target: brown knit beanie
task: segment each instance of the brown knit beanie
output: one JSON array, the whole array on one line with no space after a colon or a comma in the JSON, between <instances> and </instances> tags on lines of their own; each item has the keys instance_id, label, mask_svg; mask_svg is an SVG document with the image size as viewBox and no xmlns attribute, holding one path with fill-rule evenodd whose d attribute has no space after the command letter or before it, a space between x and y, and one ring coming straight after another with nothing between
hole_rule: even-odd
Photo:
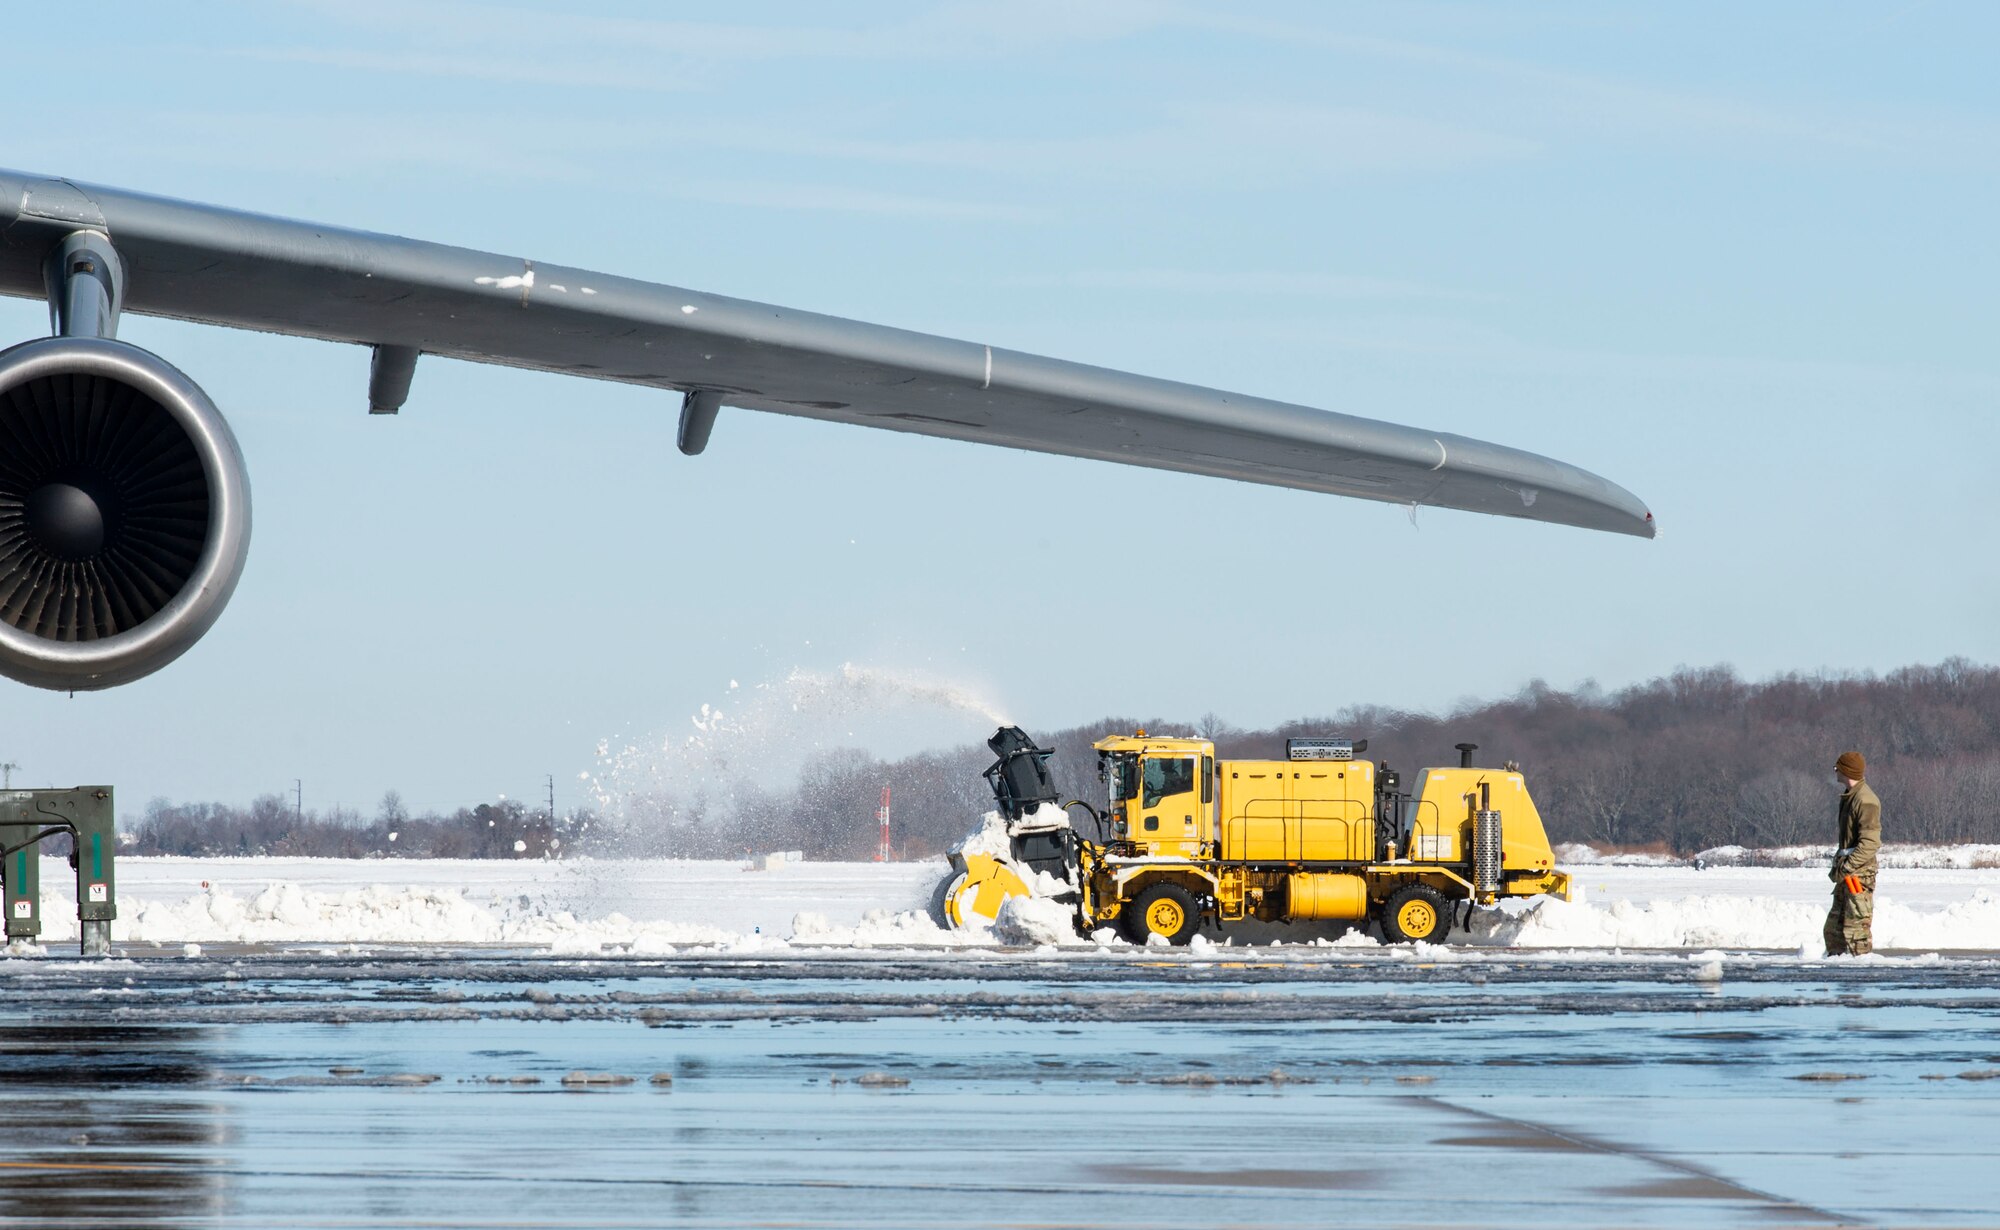
<instances>
[{"instance_id":1,"label":"brown knit beanie","mask_svg":"<svg viewBox=\"0 0 2000 1230\"><path fill-rule=\"evenodd\" d=\"M1865 758L1857 751L1846 751L1838 757L1835 766L1836 772L1847 779L1858 782L1865 778Z\"/></svg>"}]
</instances>

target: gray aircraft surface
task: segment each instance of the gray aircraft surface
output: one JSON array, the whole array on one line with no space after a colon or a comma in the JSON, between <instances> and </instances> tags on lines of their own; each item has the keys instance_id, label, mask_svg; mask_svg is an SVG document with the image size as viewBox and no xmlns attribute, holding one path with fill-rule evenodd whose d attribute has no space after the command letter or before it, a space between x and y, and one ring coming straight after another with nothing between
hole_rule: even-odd
<instances>
[{"instance_id":1,"label":"gray aircraft surface","mask_svg":"<svg viewBox=\"0 0 2000 1230\"><path fill-rule=\"evenodd\" d=\"M428 242L328 227L0 169L0 294L48 298L54 334L0 351L0 673L30 685L70 691L110 687L148 675L187 650L217 619L245 565L250 523L248 476L231 431L204 391L162 358L114 338L123 311L371 346L370 413L395 413L405 401L419 356L436 355L658 387L681 394L680 451L701 453L723 405L1410 505L1430 505L1651 537L1654 519L1637 497L1601 477L1565 463L1488 442L892 328Z\"/></svg>"}]
</instances>

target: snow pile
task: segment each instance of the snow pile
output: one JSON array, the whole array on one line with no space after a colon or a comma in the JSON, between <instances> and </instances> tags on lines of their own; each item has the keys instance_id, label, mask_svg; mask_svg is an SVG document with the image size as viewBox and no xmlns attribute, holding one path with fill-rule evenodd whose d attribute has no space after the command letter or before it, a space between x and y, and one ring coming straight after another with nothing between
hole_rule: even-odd
<instances>
[{"instance_id":1,"label":"snow pile","mask_svg":"<svg viewBox=\"0 0 2000 1230\"><path fill-rule=\"evenodd\" d=\"M314 942L467 945L490 944L543 947L562 952L593 952L612 945L643 952L662 952L686 945L743 947L750 938L709 925L659 921L637 923L615 912L597 920L581 920L568 911L482 905L468 900L460 889L371 886L334 892L315 891L294 883L278 883L250 897L215 889L176 902L127 896L114 925L115 941L173 944ZM44 893L44 941L73 940L77 934L72 905L57 894Z\"/></svg>"},{"instance_id":2,"label":"snow pile","mask_svg":"<svg viewBox=\"0 0 2000 1230\"><path fill-rule=\"evenodd\" d=\"M1828 867L1835 851L1831 844L1754 848L1728 844L1704 849L1687 858L1657 853L1609 852L1581 843L1564 843L1555 847L1557 866L1677 867L1701 864L1710 867ZM2000 844L1968 844L1947 846L1889 843L1880 847L1879 862L1886 869L2000 869Z\"/></svg>"},{"instance_id":3,"label":"snow pile","mask_svg":"<svg viewBox=\"0 0 2000 1230\"><path fill-rule=\"evenodd\" d=\"M815 912L802 912L794 917L790 942L800 944L857 947L960 946L986 943L989 937L978 931L953 931L940 928L924 912L876 909L865 912L860 921L852 926L834 925L825 915Z\"/></svg>"},{"instance_id":4,"label":"snow pile","mask_svg":"<svg viewBox=\"0 0 2000 1230\"><path fill-rule=\"evenodd\" d=\"M1075 908L1067 903L1044 897L1011 897L1002 904L992 930L993 936L1003 944L1036 946L1087 943L1075 933Z\"/></svg>"},{"instance_id":5,"label":"snow pile","mask_svg":"<svg viewBox=\"0 0 2000 1230\"><path fill-rule=\"evenodd\" d=\"M1879 864L1886 869L2000 869L2000 845L1980 844L1941 846L1906 844L1883 844L1878 855ZM1823 867L1830 865L1835 850L1832 845L1793 846L1759 849L1728 845L1700 851L1695 857L1704 863L1713 866Z\"/></svg>"},{"instance_id":6,"label":"snow pile","mask_svg":"<svg viewBox=\"0 0 2000 1230\"><path fill-rule=\"evenodd\" d=\"M1047 832L1071 827L1067 811L1055 805L1043 803L1024 815L1020 822L1012 826L1000 812L995 810L984 813L978 827L953 847L953 851L962 855L979 854L1001 859L1010 859L1012 851L1010 833L1017 830L1023 832Z\"/></svg>"},{"instance_id":7,"label":"snow pile","mask_svg":"<svg viewBox=\"0 0 2000 1230\"><path fill-rule=\"evenodd\" d=\"M1533 899L1521 910L1475 910L1472 929L1465 942L1526 947L1598 948L1796 948L1806 936L1818 937L1826 908L1759 897L1696 896L1644 904L1621 900L1594 906L1548 898Z\"/></svg>"},{"instance_id":8,"label":"snow pile","mask_svg":"<svg viewBox=\"0 0 2000 1230\"><path fill-rule=\"evenodd\" d=\"M473 902L458 888L376 885L333 892L319 891L286 881L249 896L213 889L179 901L125 897L114 930L114 941L183 945L188 955L199 955L203 943L435 944L445 946L492 945L539 948L566 955L594 955L608 950L662 956L686 947L752 952L785 948L790 942L851 947L961 946L991 942L987 934L942 931L921 912L869 909L852 925L835 925L820 911L796 913L789 939L754 928L741 932L703 923L632 919L617 911L593 919L531 903L525 896L507 904ZM43 897L44 942L75 941L74 905L51 893Z\"/></svg>"},{"instance_id":9,"label":"snow pile","mask_svg":"<svg viewBox=\"0 0 2000 1230\"><path fill-rule=\"evenodd\" d=\"M984 813L980 825L952 848L953 852L962 855L982 855L999 859L1010 859L1011 847L1007 821L1001 813L996 810Z\"/></svg>"},{"instance_id":10,"label":"snow pile","mask_svg":"<svg viewBox=\"0 0 2000 1230\"><path fill-rule=\"evenodd\" d=\"M941 860L905 863L796 863L779 875L748 875L735 860L405 860L132 858L121 860L114 943L160 944L175 953L233 943L340 945L502 945L567 953L782 952L790 945L878 949L1061 944L1066 951L1091 950L1072 936L1069 906L1045 896L1011 905L1000 929L940 931L921 910L947 869ZM1832 894L1824 867L1599 865L1574 866L1575 888L1589 890L1588 903L1541 898L1474 912L1473 934L1451 933L1461 956L1507 944L1545 950L1634 949L1820 951L1821 928ZM2000 951L2000 873L1968 867L1982 847L1949 851L1951 866L1884 870L1879 885L1875 931L1877 947L1921 951L1962 949ZM75 951L74 876L62 859L44 858L42 947L51 952ZM1316 943L1312 926L1241 925L1225 930L1235 945ZM1375 948L1366 929L1317 943ZM1109 948L1130 952L1109 928L1098 928Z\"/></svg>"},{"instance_id":11,"label":"snow pile","mask_svg":"<svg viewBox=\"0 0 2000 1230\"><path fill-rule=\"evenodd\" d=\"M1463 942L1524 947L1609 948L1785 949L1818 951L1828 904L1757 896L1698 895L1648 903L1620 900L1592 906L1543 897L1526 903L1525 908L1475 911L1472 930ZM1973 896L1936 909L1917 909L1886 894L1878 895L1874 932L1876 948L1939 949L2000 949L2000 890L1980 889Z\"/></svg>"},{"instance_id":12,"label":"snow pile","mask_svg":"<svg viewBox=\"0 0 2000 1230\"><path fill-rule=\"evenodd\" d=\"M1653 853L1617 853L1602 851L1585 843L1560 843L1553 848L1557 867L1576 865L1642 867L1683 866L1687 861L1670 855Z\"/></svg>"}]
</instances>

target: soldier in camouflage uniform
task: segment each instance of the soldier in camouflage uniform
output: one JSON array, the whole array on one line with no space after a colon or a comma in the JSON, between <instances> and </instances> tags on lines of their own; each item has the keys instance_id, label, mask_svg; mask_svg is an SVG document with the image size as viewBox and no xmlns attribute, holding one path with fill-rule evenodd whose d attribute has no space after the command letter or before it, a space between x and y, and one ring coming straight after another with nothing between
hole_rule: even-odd
<instances>
[{"instance_id":1,"label":"soldier in camouflage uniform","mask_svg":"<svg viewBox=\"0 0 2000 1230\"><path fill-rule=\"evenodd\" d=\"M1865 760L1859 752L1849 751L1840 755L1835 765L1836 781L1845 788L1837 806L1838 847L1829 874L1834 883L1832 905L1823 932L1827 955L1864 955L1872 951L1872 920L1881 833L1879 799L1865 781Z\"/></svg>"}]
</instances>

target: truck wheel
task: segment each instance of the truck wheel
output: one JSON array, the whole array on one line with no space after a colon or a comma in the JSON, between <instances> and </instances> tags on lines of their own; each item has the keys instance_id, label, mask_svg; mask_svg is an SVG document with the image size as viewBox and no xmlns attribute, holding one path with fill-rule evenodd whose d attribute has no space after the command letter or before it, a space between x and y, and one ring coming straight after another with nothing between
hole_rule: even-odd
<instances>
[{"instance_id":1,"label":"truck wheel","mask_svg":"<svg viewBox=\"0 0 2000 1230\"><path fill-rule=\"evenodd\" d=\"M942 930L952 930L954 925L947 913L947 903L953 893L963 881L964 873L948 870L938 884L931 897L927 911L932 923Z\"/></svg>"},{"instance_id":2,"label":"truck wheel","mask_svg":"<svg viewBox=\"0 0 2000 1230\"><path fill-rule=\"evenodd\" d=\"M1200 923L1200 912L1193 894L1176 883L1161 883L1146 889L1126 905L1121 915L1121 927L1129 941L1143 946L1154 933L1165 937L1171 945L1186 945L1197 931Z\"/></svg>"},{"instance_id":3,"label":"truck wheel","mask_svg":"<svg viewBox=\"0 0 2000 1230\"><path fill-rule=\"evenodd\" d=\"M1412 885L1393 894L1385 904L1380 919L1385 938L1392 943L1441 941L1449 931L1451 923L1451 908L1441 892L1424 885Z\"/></svg>"}]
</instances>

